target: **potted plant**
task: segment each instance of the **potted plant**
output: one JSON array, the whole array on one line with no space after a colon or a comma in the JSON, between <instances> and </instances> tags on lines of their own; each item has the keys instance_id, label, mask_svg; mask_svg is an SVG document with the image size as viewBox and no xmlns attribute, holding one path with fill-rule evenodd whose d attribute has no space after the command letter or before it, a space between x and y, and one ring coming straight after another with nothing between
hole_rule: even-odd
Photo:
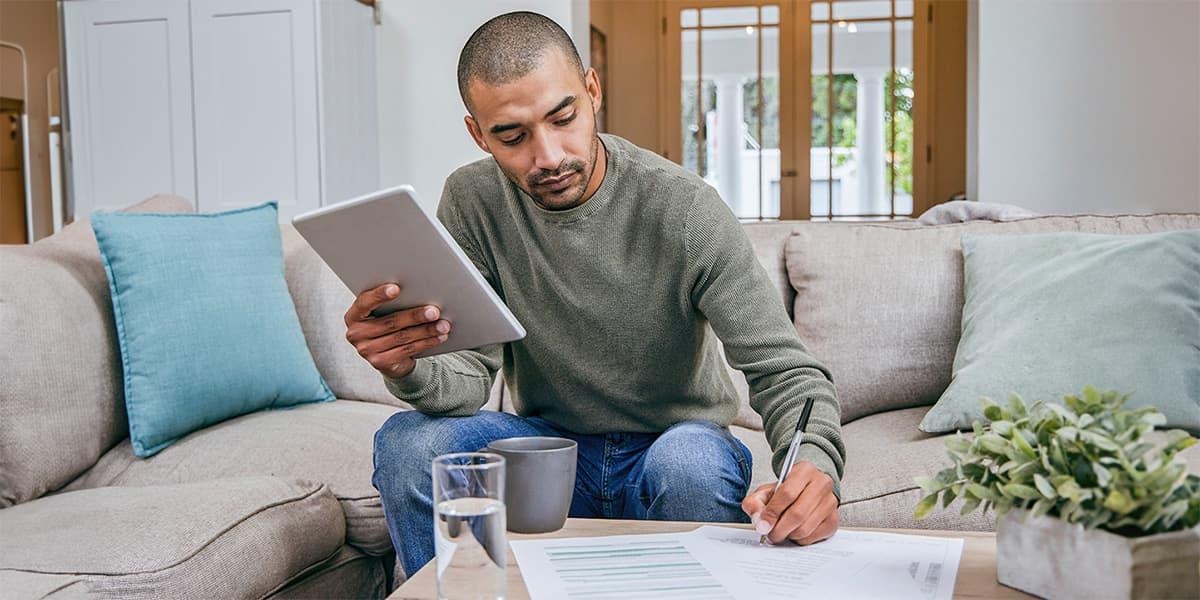
<instances>
[{"instance_id":1,"label":"potted plant","mask_svg":"<svg viewBox=\"0 0 1200 600\"><path fill-rule=\"evenodd\" d=\"M956 434L945 441L953 464L932 478L918 477L915 482L928 494L916 505L916 519L924 518L940 503L944 509L957 499L964 515L980 508L997 513L997 573L1000 583L1047 598L1200 598L1200 477L1186 473L1186 466L1176 454L1198 441L1182 430L1170 430L1158 446L1146 436L1166 420L1155 408L1121 409L1128 397L1087 387L1081 396L1065 396L1063 404L1038 402L1028 406L1015 394L1005 407L983 398L985 425L975 421L972 436Z\"/></svg>"}]
</instances>

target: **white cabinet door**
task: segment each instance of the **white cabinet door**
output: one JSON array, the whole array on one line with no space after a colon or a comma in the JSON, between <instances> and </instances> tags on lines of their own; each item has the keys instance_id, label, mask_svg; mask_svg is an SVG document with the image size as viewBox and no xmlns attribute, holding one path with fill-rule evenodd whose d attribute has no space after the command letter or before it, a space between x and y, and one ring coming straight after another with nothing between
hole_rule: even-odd
<instances>
[{"instance_id":1,"label":"white cabinet door","mask_svg":"<svg viewBox=\"0 0 1200 600\"><path fill-rule=\"evenodd\" d=\"M216 211L274 200L279 204L281 220L289 220L294 214L320 206L320 181L316 27L313 0L191 0L198 204L202 211Z\"/></svg>"},{"instance_id":2,"label":"white cabinet door","mask_svg":"<svg viewBox=\"0 0 1200 600\"><path fill-rule=\"evenodd\" d=\"M189 21L187 0L109 0L92 2L72 1L62 2L68 87L73 215L83 219L95 209L116 209L135 203L157 193L172 193L194 200L195 187Z\"/></svg>"}]
</instances>

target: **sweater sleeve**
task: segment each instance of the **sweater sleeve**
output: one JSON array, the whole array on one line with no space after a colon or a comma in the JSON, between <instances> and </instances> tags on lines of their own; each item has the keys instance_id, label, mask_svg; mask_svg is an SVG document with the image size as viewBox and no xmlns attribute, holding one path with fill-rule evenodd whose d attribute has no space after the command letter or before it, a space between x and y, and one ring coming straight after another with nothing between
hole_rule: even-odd
<instances>
[{"instance_id":1,"label":"sweater sleeve","mask_svg":"<svg viewBox=\"0 0 1200 600\"><path fill-rule=\"evenodd\" d=\"M464 350L431 357L418 358L413 372L402 378L385 378L386 387L395 397L408 403L422 413L440 416L469 416L476 413L487 402L494 379L501 366L502 345L492 345L473 350ZM437 214L438 218L491 286L496 289L495 278L472 241L453 202L450 185L448 181L443 190Z\"/></svg>"},{"instance_id":2,"label":"sweater sleeve","mask_svg":"<svg viewBox=\"0 0 1200 600\"><path fill-rule=\"evenodd\" d=\"M691 302L704 316L722 343L730 365L744 373L750 388L750 405L762 417L767 438L772 449L772 466L775 474L780 474L805 398L814 398L814 405L796 461L807 460L834 480L834 494L841 500L840 482L844 466L845 450L841 436L840 411L831 377L827 369L810 354L801 342L776 290L755 255L751 243L736 218L711 187L705 185L691 203L685 219L684 240L687 259L687 280L691 285Z\"/></svg>"}]
</instances>

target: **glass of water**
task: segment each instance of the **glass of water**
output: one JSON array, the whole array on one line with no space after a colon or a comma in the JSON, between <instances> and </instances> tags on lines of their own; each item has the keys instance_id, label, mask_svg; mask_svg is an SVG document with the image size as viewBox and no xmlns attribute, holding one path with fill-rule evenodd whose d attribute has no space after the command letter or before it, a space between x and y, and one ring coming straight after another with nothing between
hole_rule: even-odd
<instances>
[{"instance_id":1,"label":"glass of water","mask_svg":"<svg viewBox=\"0 0 1200 600\"><path fill-rule=\"evenodd\" d=\"M434 459L432 473L438 598L448 600L502 600L506 594L506 512L504 503L505 461L503 457L493 453L457 453L439 456Z\"/></svg>"}]
</instances>

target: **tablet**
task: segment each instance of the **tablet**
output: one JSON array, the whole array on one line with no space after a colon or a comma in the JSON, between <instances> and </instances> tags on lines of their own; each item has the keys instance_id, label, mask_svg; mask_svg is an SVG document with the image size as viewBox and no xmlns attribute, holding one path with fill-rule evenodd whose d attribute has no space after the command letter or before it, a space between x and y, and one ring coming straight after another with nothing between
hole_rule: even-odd
<instances>
[{"instance_id":1,"label":"tablet","mask_svg":"<svg viewBox=\"0 0 1200 600\"><path fill-rule=\"evenodd\" d=\"M441 317L453 324L448 339L438 346L418 354L423 357L522 339L527 333L441 223L420 206L411 187L406 185L380 191L296 216L292 224L355 295L388 282L398 283L401 289L398 297L375 311L376 316L415 306L432 305L440 307Z\"/></svg>"}]
</instances>

